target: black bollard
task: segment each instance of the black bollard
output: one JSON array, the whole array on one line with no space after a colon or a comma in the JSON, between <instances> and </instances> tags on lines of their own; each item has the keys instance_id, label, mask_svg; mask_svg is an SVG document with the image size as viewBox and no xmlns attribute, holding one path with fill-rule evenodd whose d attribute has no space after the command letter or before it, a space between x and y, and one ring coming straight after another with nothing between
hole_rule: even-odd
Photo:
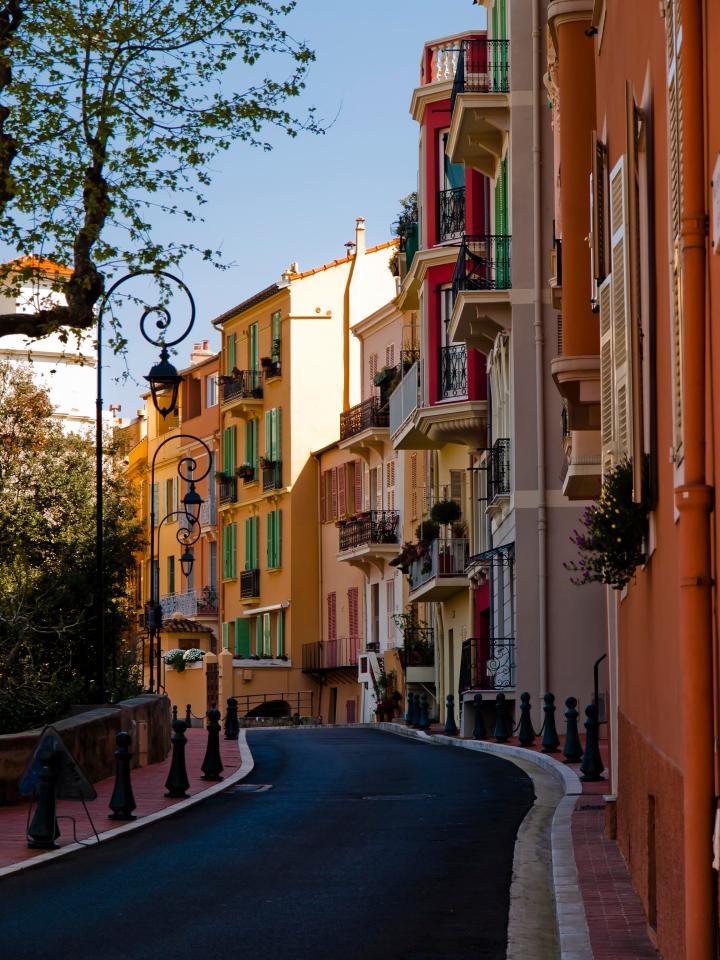
<instances>
[{"instance_id":1,"label":"black bollard","mask_svg":"<svg viewBox=\"0 0 720 960\"><path fill-rule=\"evenodd\" d=\"M543 708L545 716L542 743L542 752L547 753L553 753L558 751L560 742L556 727L555 718L556 707L555 706L555 698L553 694L548 692L544 696L544 706Z\"/></svg>"},{"instance_id":2,"label":"black bollard","mask_svg":"<svg viewBox=\"0 0 720 960\"><path fill-rule=\"evenodd\" d=\"M419 727L420 715L420 695L416 693L411 694L413 702L412 709L412 720L411 725L416 728Z\"/></svg>"},{"instance_id":3,"label":"black bollard","mask_svg":"<svg viewBox=\"0 0 720 960\"><path fill-rule=\"evenodd\" d=\"M233 696L227 700L225 720L225 728L224 739L229 740L235 740L238 738L240 729L238 715L238 702Z\"/></svg>"},{"instance_id":4,"label":"black bollard","mask_svg":"<svg viewBox=\"0 0 720 960\"><path fill-rule=\"evenodd\" d=\"M446 700L446 720L444 728L444 733L447 735L455 735L459 732L455 721L454 712L454 694L448 694Z\"/></svg>"},{"instance_id":5,"label":"black bollard","mask_svg":"<svg viewBox=\"0 0 720 960\"><path fill-rule=\"evenodd\" d=\"M221 727L220 722L221 712L213 705L211 709L207 711L207 724L208 738L205 756L201 767L203 780L218 781L223 779L221 775L223 766L220 754L219 738Z\"/></svg>"},{"instance_id":6,"label":"black bollard","mask_svg":"<svg viewBox=\"0 0 720 960\"><path fill-rule=\"evenodd\" d=\"M474 739L485 739L487 734L482 707L483 699L482 694L478 693L473 697L474 711L474 726L472 735Z\"/></svg>"},{"instance_id":7,"label":"black bollard","mask_svg":"<svg viewBox=\"0 0 720 960\"><path fill-rule=\"evenodd\" d=\"M420 730L427 731L430 727L428 700L427 695L423 693L420 698L420 704L418 724Z\"/></svg>"},{"instance_id":8,"label":"black bollard","mask_svg":"<svg viewBox=\"0 0 720 960\"><path fill-rule=\"evenodd\" d=\"M566 763L577 763L582 757L583 751L578 731L577 718L578 720L577 700L573 697L568 697L565 702L566 733L563 753Z\"/></svg>"},{"instance_id":9,"label":"black bollard","mask_svg":"<svg viewBox=\"0 0 720 960\"><path fill-rule=\"evenodd\" d=\"M499 692L496 696L496 707L495 724L492 735L497 742L502 743L507 741L511 734L511 727L507 715L505 694Z\"/></svg>"},{"instance_id":10,"label":"black bollard","mask_svg":"<svg viewBox=\"0 0 720 960\"><path fill-rule=\"evenodd\" d=\"M191 704L186 704L186 711L185 722L188 729L192 728L192 715Z\"/></svg>"},{"instance_id":11,"label":"black bollard","mask_svg":"<svg viewBox=\"0 0 720 960\"><path fill-rule=\"evenodd\" d=\"M601 781L604 767L599 747L599 733L598 710L596 704L589 704L585 710L586 717L585 726L586 734L585 747L580 768L582 775L580 779L584 781Z\"/></svg>"},{"instance_id":12,"label":"black bollard","mask_svg":"<svg viewBox=\"0 0 720 960\"><path fill-rule=\"evenodd\" d=\"M116 761L116 775L114 789L109 803L112 813L108 818L115 820L130 820L135 819L133 812L136 806L131 781L130 766L132 754L129 749L131 741L131 735L127 732L121 731L116 734L116 742L117 748L114 754Z\"/></svg>"},{"instance_id":13,"label":"black bollard","mask_svg":"<svg viewBox=\"0 0 720 960\"><path fill-rule=\"evenodd\" d=\"M518 740L521 746L526 747L532 746L535 742L535 734L532 722L530 696L529 692L523 692L520 697L520 720L518 734Z\"/></svg>"},{"instance_id":14,"label":"black bollard","mask_svg":"<svg viewBox=\"0 0 720 960\"><path fill-rule=\"evenodd\" d=\"M167 792L164 796L174 798L184 798L188 796L187 791L189 784L186 768L185 757L185 747L188 740L185 736L186 726L185 721L177 719L177 708L173 707L174 718L172 724L173 734L171 738L172 746L172 757L170 769L165 785Z\"/></svg>"},{"instance_id":15,"label":"black bollard","mask_svg":"<svg viewBox=\"0 0 720 960\"><path fill-rule=\"evenodd\" d=\"M37 792L37 803L34 815L28 829L27 847L34 849L55 849L59 846L55 841L60 834L56 818L56 789L58 756L53 749L41 756L42 767Z\"/></svg>"},{"instance_id":16,"label":"black bollard","mask_svg":"<svg viewBox=\"0 0 720 960\"><path fill-rule=\"evenodd\" d=\"M405 718L407 726L412 726L413 724L414 694L408 691L407 698L407 710Z\"/></svg>"}]
</instances>

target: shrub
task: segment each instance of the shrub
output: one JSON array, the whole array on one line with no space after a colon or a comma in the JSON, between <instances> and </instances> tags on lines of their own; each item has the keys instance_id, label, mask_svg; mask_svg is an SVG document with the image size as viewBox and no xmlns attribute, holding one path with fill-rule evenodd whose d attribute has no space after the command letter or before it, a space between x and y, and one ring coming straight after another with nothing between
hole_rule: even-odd
<instances>
[{"instance_id":1,"label":"shrub","mask_svg":"<svg viewBox=\"0 0 720 960\"><path fill-rule=\"evenodd\" d=\"M447 525L455 523L459 521L461 516L461 510L460 506L456 501L446 499L435 502L430 510L430 518L439 524Z\"/></svg>"}]
</instances>

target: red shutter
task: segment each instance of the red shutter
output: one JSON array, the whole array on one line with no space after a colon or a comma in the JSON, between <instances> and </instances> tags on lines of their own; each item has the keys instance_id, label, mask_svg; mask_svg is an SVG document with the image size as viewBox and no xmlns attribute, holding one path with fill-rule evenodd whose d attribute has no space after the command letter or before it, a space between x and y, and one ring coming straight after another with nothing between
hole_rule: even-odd
<instances>
[{"instance_id":1,"label":"red shutter","mask_svg":"<svg viewBox=\"0 0 720 960\"><path fill-rule=\"evenodd\" d=\"M346 472L346 465L344 464L337 468L338 512L341 517L347 513L347 498L346 493L347 489Z\"/></svg>"},{"instance_id":2,"label":"red shutter","mask_svg":"<svg viewBox=\"0 0 720 960\"><path fill-rule=\"evenodd\" d=\"M321 522L326 522L327 518L326 479L327 471L321 471L320 478L320 518Z\"/></svg>"},{"instance_id":3,"label":"red shutter","mask_svg":"<svg viewBox=\"0 0 720 960\"><path fill-rule=\"evenodd\" d=\"M332 515L331 519L336 519L338 516L338 483L337 468L332 468L331 473L331 497Z\"/></svg>"},{"instance_id":4,"label":"red shutter","mask_svg":"<svg viewBox=\"0 0 720 960\"><path fill-rule=\"evenodd\" d=\"M354 460L354 467L353 483L354 493L354 508L356 513L361 512L363 508L362 491L362 478L363 466L361 460Z\"/></svg>"},{"instance_id":5,"label":"red shutter","mask_svg":"<svg viewBox=\"0 0 720 960\"><path fill-rule=\"evenodd\" d=\"M327 595L328 638L328 640L333 640L337 639L336 606L336 592L332 592Z\"/></svg>"},{"instance_id":6,"label":"red shutter","mask_svg":"<svg viewBox=\"0 0 720 960\"><path fill-rule=\"evenodd\" d=\"M353 587L348 589L348 607L349 633L350 637L359 637L359 620L358 587Z\"/></svg>"}]
</instances>

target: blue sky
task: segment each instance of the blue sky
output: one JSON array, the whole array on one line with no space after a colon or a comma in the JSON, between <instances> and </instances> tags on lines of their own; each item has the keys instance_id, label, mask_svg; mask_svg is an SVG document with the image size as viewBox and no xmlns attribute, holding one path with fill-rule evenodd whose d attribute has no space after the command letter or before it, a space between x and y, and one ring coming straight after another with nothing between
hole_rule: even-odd
<instances>
[{"instance_id":1,"label":"blue sky","mask_svg":"<svg viewBox=\"0 0 720 960\"><path fill-rule=\"evenodd\" d=\"M295 37L306 41L317 54L303 98L292 105L295 113L312 104L327 122L337 117L324 136L271 136L276 148L269 154L241 144L216 159L214 181L202 212L206 222L189 227L179 220L174 224L175 235L204 247L221 248L225 260L237 265L224 272L198 261L187 260L181 274L195 296L199 313L193 333L178 349L177 365L186 365L192 341L208 337L215 348L220 345L210 320L274 280L295 259L303 270L345 254L344 243L353 238L355 217L365 216L369 246L389 239L401 198L416 188L418 128L408 113L411 91L419 83L419 65L424 41L484 26L485 10L466 0L299 0L297 9L286 20L286 28ZM122 403L122 416L133 417L139 404L140 386L131 382L117 383L114 379L125 363L109 360L104 392L105 404ZM129 313L122 318L130 344L128 362L133 376L140 380L154 361L154 351L144 343Z\"/></svg>"}]
</instances>

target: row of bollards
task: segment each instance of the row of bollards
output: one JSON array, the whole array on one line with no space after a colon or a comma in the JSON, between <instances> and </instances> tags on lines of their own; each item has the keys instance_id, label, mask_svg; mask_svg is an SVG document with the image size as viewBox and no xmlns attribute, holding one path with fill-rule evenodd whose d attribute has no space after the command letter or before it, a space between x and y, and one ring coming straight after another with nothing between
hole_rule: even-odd
<instances>
[{"instance_id":1,"label":"row of bollards","mask_svg":"<svg viewBox=\"0 0 720 960\"><path fill-rule=\"evenodd\" d=\"M495 700L495 716L492 731L488 733L483 712L483 695L477 692L473 697L474 715L473 738L480 740L492 737L497 743L506 743L516 731L519 744L527 748L534 746L537 737L541 736L541 751L550 754L559 752L561 742L558 734L555 717L556 712L555 695L549 692L544 695L543 702L544 721L540 732L536 733L532 724L530 694L525 692L520 695L520 720L515 729L508 714L505 694L497 693ZM597 704L589 704L585 710L585 747L583 748L578 729L578 700L574 697L568 697L565 702L565 740L562 751L566 763L580 763L581 779L585 781L601 780L604 767L599 747L599 724ZM406 724L421 730L429 730L427 697L409 691ZM444 734L455 735L459 732L455 719L454 695L448 693Z\"/></svg>"},{"instance_id":2,"label":"row of bollards","mask_svg":"<svg viewBox=\"0 0 720 960\"><path fill-rule=\"evenodd\" d=\"M41 757L41 766L34 814L28 828L28 844L29 848L50 849L57 847L56 840L60 833L56 816L56 805L59 757L56 752L51 751ZM124 821L135 819L136 804L131 779L131 734L121 731L116 734L115 767L115 782L109 805L111 812L109 819ZM187 772L185 755L187 720L179 719L177 707L173 707L171 764L165 786L167 798L186 798L190 783ZM214 705L207 713L207 745L201 768L203 781L218 781L222 779L223 764L220 753L221 714ZM239 734L237 701L232 698L228 701L225 728L225 739L236 739ZM192 715L188 706L186 718Z\"/></svg>"}]
</instances>

